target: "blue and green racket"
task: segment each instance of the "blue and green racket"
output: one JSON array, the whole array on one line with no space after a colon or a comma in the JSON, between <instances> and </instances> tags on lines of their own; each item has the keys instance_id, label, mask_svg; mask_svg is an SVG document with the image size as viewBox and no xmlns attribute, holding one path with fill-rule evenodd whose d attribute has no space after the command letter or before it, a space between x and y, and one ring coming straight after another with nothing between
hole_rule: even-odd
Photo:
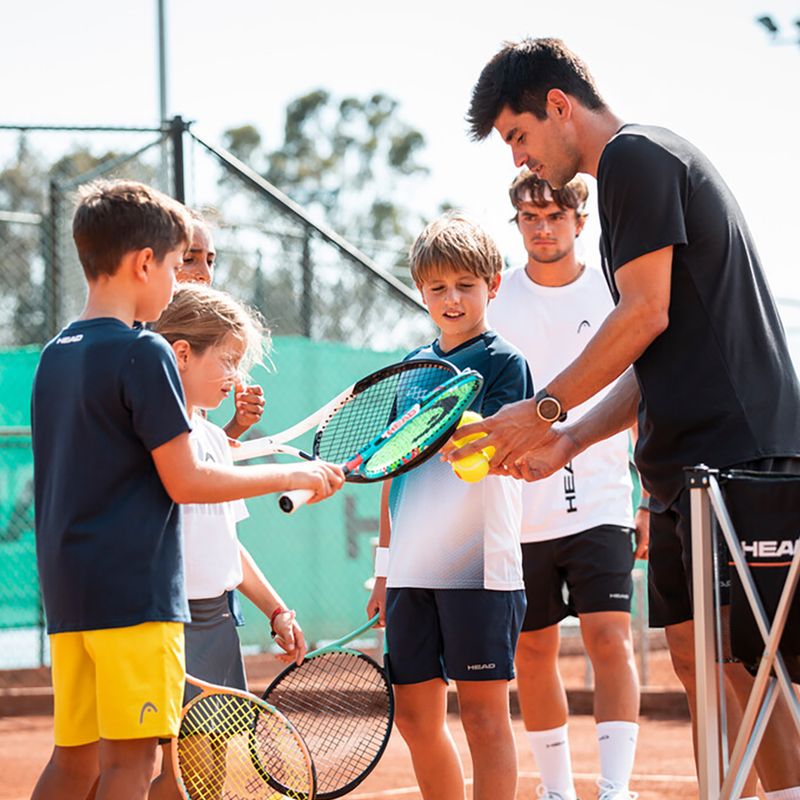
<instances>
[{"instance_id":1,"label":"blue and green racket","mask_svg":"<svg viewBox=\"0 0 800 800\"><path fill-rule=\"evenodd\" d=\"M300 423L278 434L241 443L232 450L235 461L281 453L307 459L319 459L342 465L349 482L369 482L385 480L414 468L435 454L453 433L463 413L473 403L483 384L482 375L472 370L459 371L447 361L421 359L402 362L385 367L363 378ZM291 513L314 496L312 491L301 489L284 493L278 501L282 510ZM311 453L285 444L317 426Z\"/></svg>"}]
</instances>

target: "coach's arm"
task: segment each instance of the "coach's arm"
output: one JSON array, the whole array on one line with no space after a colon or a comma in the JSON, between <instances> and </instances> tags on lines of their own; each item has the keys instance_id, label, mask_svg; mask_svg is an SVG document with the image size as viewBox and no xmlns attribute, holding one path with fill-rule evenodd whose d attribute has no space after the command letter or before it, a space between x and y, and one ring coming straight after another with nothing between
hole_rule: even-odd
<instances>
[{"instance_id":1,"label":"coach's arm","mask_svg":"<svg viewBox=\"0 0 800 800\"><path fill-rule=\"evenodd\" d=\"M668 327L673 246L671 246L648 253L625 264L616 271L615 278L620 297L619 301L579 356L544 388L560 402L564 410L575 408L622 375L647 348ZM506 406L493 416L459 429L459 438L484 431L488 436L458 449L448 446L444 457L452 461L492 445L496 451L491 463L492 472L533 481L551 474L588 446L630 426L634 422L639 393L632 371L588 414L572 426L554 427L537 417L534 400L525 400Z\"/></svg>"}]
</instances>

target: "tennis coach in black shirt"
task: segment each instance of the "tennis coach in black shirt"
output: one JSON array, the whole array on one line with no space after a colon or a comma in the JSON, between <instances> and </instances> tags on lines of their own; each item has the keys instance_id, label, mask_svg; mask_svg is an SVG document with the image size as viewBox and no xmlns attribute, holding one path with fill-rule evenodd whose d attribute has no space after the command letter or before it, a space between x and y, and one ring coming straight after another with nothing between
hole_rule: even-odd
<instances>
[{"instance_id":1,"label":"tennis coach in black shirt","mask_svg":"<svg viewBox=\"0 0 800 800\"><path fill-rule=\"evenodd\" d=\"M695 708L689 500L683 481L682 467L703 462L713 467L800 472L800 389L774 302L748 228L736 200L709 160L694 146L667 129L623 123L604 103L585 64L558 39L528 39L504 46L482 69L467 116L474 139L485 139L495 128L511 149L516 167L526 166L558 189L580 171L597 177L603 266L616 306L579 357L530 400L508 405L491 418L459 430L459 438L483 430L489 437L449 455L451 459L490 445L496 448L492 470L532 481L550 475L592 444L630 426L638 419L639 433L635 458L650 499L650 624L665 627L673 664ZM800 797L800 760L788 709L779 705L766 732L756 764L767 794L781 789L780 800ZM617 385L607 397L577 423L569 424L568 412L619 377ZM746 699L750 681L740 664L725 671L740 702Z\"/></svg>"}]
</instances>

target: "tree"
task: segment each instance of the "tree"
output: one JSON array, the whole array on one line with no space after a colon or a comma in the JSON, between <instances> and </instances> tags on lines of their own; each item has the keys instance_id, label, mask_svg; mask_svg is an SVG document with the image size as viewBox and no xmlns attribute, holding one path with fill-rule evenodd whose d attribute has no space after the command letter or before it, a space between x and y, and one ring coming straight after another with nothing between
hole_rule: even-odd
<instances>
[{"instance_id":1,"label":"tree","mask_svg":"<svg viewBox=\"0 0 800 800\"><path fill-rule=\"evenodd\" d=\"M429 171L419 160L426 144L423 134L399 119L397 100L379 92L364 99L350 96L338 99L326 90L317 89L290 102L286 109L282 143L273 150L264 149L262 135L250 124L225 131L225 145L238 157L261 171L264 177L312 213L317 213L328 225L388 269L405 264L407 249L426 216L420 202L415 208L399 199L411 197Z\"/></svg>"}]
</instances>

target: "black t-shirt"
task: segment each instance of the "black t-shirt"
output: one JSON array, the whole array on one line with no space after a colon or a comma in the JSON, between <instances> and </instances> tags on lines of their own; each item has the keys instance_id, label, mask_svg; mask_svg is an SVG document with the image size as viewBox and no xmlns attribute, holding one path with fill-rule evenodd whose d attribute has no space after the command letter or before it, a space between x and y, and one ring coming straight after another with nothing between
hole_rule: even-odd
<instances>
[{"instance_id":1,"label":"black t-shirt","mask_svg":"<svg viewBox=\"0 0 800 800\"><path fill-rule=\"evenodd\" d=\"M619 297L614 278L615 271L631 260L664 247L673 246L669 325L634 364L641 392L636 460L647 488L662 502L670 504L684 485L682 467L703 463L718 468L765 456L795 456L800 454L800 391L777 310L768 287L753 240L735 198L709 160L694 146L665 128L626 124L606 145L598 167L598 199L602 232L600 249L604 268L615 302Z\"/></svg>"},{"instance_id":2,"label":"black t-shirt","mask_svg":"<svg viewBox=\"0 0 800 800\"><path fill-rule=\"evenodd\" d=\"M189 621L188 607L185 595L179 507L170 499L159 478L150 452L190 428L175 356L164 339L148 330L130 328L118 319L100 318L72 323L44 348L34 380L32 410L37 558L49 633L129 626L150 621Z\"/></svg>"}]
</instances>

